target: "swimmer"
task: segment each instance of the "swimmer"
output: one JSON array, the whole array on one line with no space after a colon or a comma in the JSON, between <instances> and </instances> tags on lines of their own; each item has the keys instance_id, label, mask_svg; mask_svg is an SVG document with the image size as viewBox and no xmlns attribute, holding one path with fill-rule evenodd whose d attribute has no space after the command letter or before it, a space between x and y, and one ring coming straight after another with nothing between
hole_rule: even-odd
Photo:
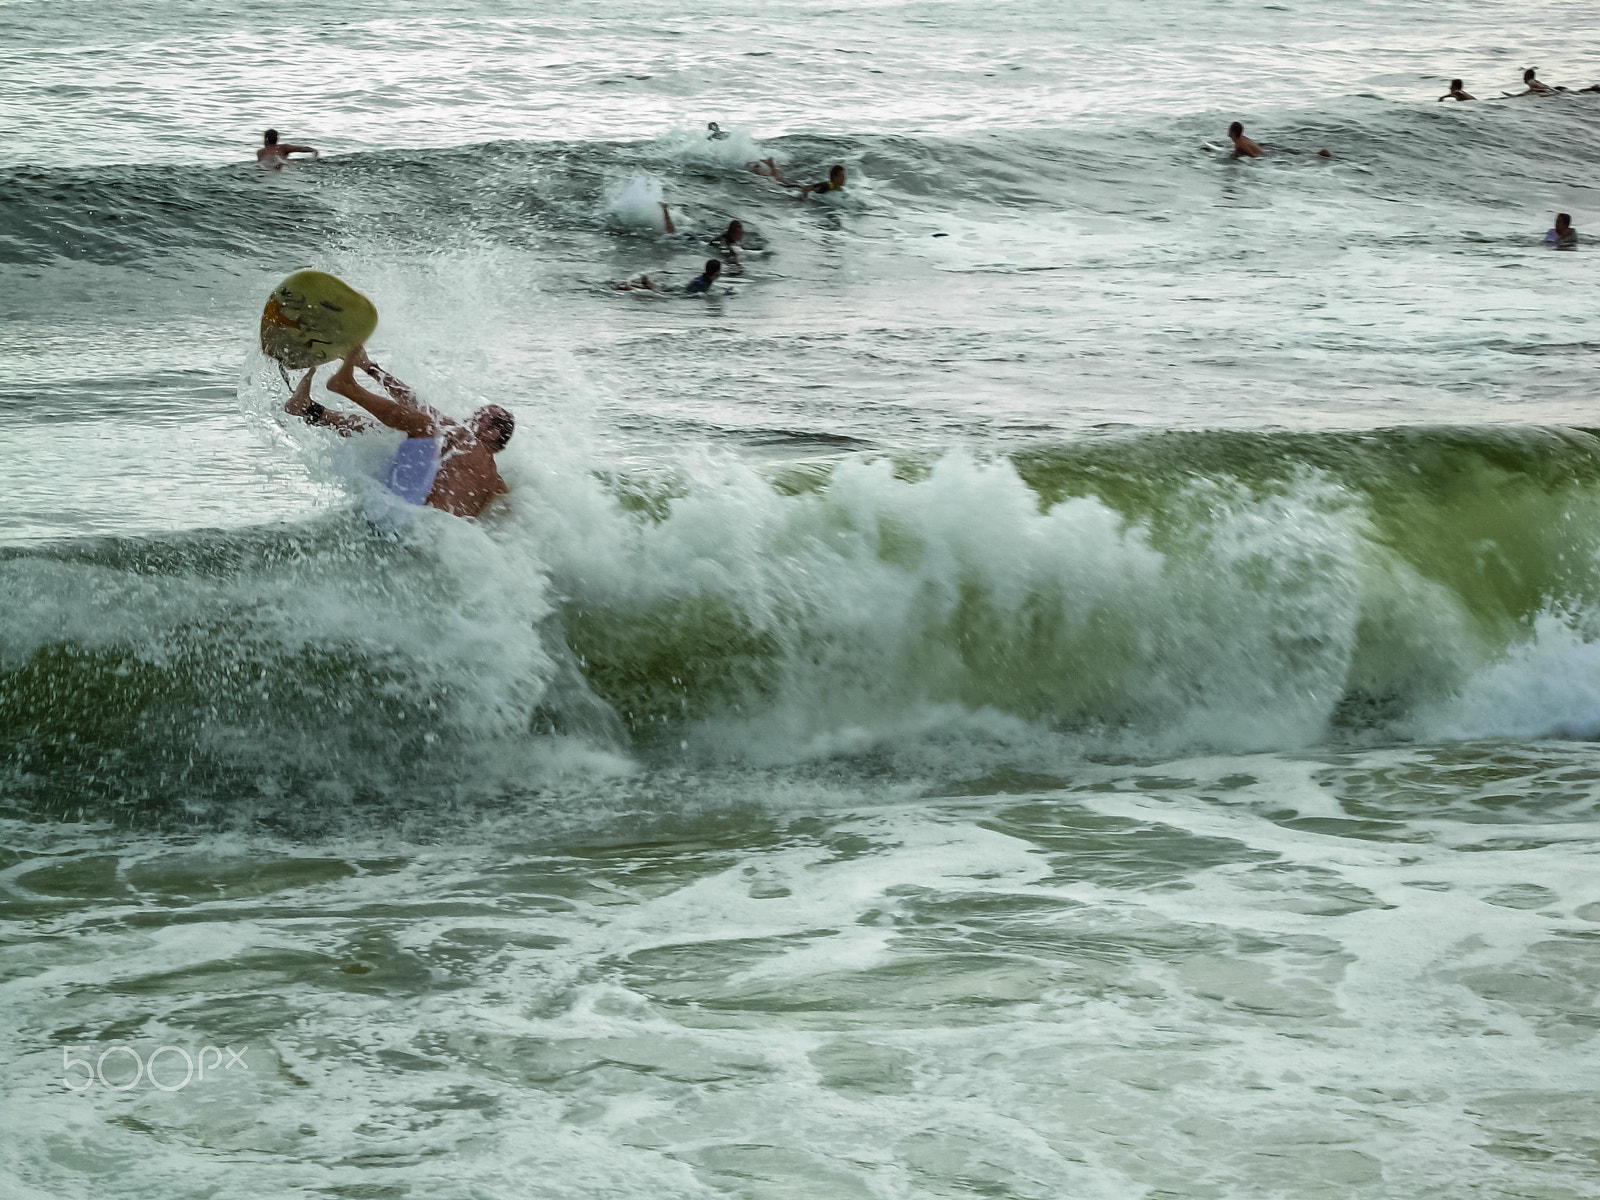
<instances>
[{"instance_id":1,"label":"swimmer","mask_svg":"<svg viewBox=\"0 0 1600 1200\"><path fill-rule=\"evenodd\" d=\"M1459 79L1454 79L1450 81L1448 93L1438 99L1442 102L1443 100L1469 101L1477 99L1464 90L1463 80Z\"/></svg>"},{"instance_id":2,"label":"swimmer","mask_svg":"<svg viewBox=\"0 0 1600 1200\"><path fill-rule=\"evenodd\" d=\"M687 242L702 242L730 251L740 249L745 237L744 225L738 219L732 219L721 234L711 237L691 232L682 233L681 238ZM661 201L660 206L662 211L665 229L669 235L676 235L677 231L667 203Z\"/></svg>"},{"instance_id":3,"label":"swimmer","mask_svg":"<svg viewBox=\"0 0 1600 1200\"><path fill-rule=\"evenodd\" d=\"M352 436L384 425L408 435L393 459L386 481L391 491L410 503L467 518L477 517L493 500L509 490L498 471L494 458L508 443L516 427L512 414L498 405L481 406L465 423L454 421L421 402L411 388L370 361L363 347L356 347L327 382L327 388L364 408L376 422L357 414L332 411L310 397L315 368L308 369L284 409L314 426L332 428L341 436ZM353 371L359 367L382 386L389 396L375 395L355 381Z\"/></svg>"},{"instance_id":4,"label":"swimmer","mask_svg":"<svg viewBox=\"0 0 1600 1200\"><path fill-rule=\"evenodd\" d=\"M1242 123L1235 121L1229 126L1228 135L1233 142L1234 150L1233 158L1260 157L1264 155L1262 148L1251 139L1244 136Z\"/></svg>"},{"instance_id":5,"label":"swimmer","mask_svg":"<svg viewBox=\"0 0 1600 1200\"><path fill-rule=\"evenodd\" d=\"M1577 245L1577 234L1572 225L1570 213L1557 213L1555 220L1555 226L1546 233L1543 243L1557 249L1575 249Z\"/></svg>"},{"instance_id":6,"label":"swimmer","mask_svg":"<svg viewBox=\"0 0 1600 1200\"><path fill-rule=\"evenodd\" d=\"M736 219L732 219L723 233L717 237L710 240L709 244L727 253L732 254L743 248L745 236L745 230L742 222Z\"/></svg>"},{"instance_id":7,"label":"swimmer","mask_svg":"<svg viewBox=\"0 0 1600 1200\"><path fill-rule=\"evenodd\" d=\"M1536 68L1527 68L1523 75L1523 81L1527 89L1522 95L1553 95L1558 90L1566 90L1551 87L1536 78Z\"/></svg>"},{"instance_id":8,"label":"swimmer","mask_svg":"<svg viewBox=\"0 0 1600 1200\"><path fill-rule=\"evenodd\" d=\"M1234 145L1233 159L1261 157L1266 156L1269 150L1275 154L1299 154L1304 153L1298 149L1269 144L1263 147L1244 135L1242 124L1236 120L1229 127L1228 134ZM1332 159L1332 154L1326 149L1321 149L1315 153L1319 157Z\"/></svg>"},{"instance_id":9,"label":"swimmer","mask_svg":"<svg viewBox=\"0 0 1600 1200\"><path fill-rule=\"evenodd\" d=\"M727 252L735 252L742 247L745 236L744 226L739 220L735 219L730 221L723 233L711 238L705 238L702 234L686 233L681 236L688 242L702 242ZM662 211L666 232L673 236L677 231L667 203L661 202L660 206Z\"/></svg>"},{"instance_id":10,"label":"swimmer","mask_svg":"<svg viewBox=\"0 0 1600 1200\"><path fill-rule=\"evenodd\" d=\"M716 259L709 259L706 263L702 274L691 281L684 288L685 293L692 295L707 293L720 275L722 271L722 263Z\"/></svg>"},{"instance_id":11,"label":"swimmer","mask_svg":"<svg viewBox=\"0 0 1600 1200\"><path fill-rule=\"evenodd\" d=\"M771 178L785 186L796 186L783 179L781 172L775 161L774 157L770 156L747 164L749 169L755 174Z\"/></svg>"},{"instance_id":12,"label":"swimmer","mask_svg":"<svg viewBox=\"0 0 1600 1200\"><path fill-rule=\"evenodd\" d=\"M828 193L839 192L844 189L846 178L846 171L843 165L836 164L830 169L828 181L806 186L801 189L800 199L804 201L814 192Z\"/></svg>"},{"instance_id":13,"label":"swimmer","mask_svg":"<svg viewBox=\"0 0 1600 1200\"><path fill-rule=\"evenodd\" d=\"M320 159L320 154L315 148L308 146L280 143L278 131L274 129L267 129L264 134L264 145L256 151L258 163L280 169L284 162L289 161L288 156L295 153L307 153L313 156L314 161Z\"/></svg>"},{"instance_id":14,"label":"swimmer","mask_svg":"<svg viewBox=\"0 0 1600 1200\"><path fill-rule=\"evenodd\" d=\"M721 130L719 124L713 121L707 123L708 133L707 140L717 141L726 140L732 135L726 132Z\"/></svg>"}]
</instances>

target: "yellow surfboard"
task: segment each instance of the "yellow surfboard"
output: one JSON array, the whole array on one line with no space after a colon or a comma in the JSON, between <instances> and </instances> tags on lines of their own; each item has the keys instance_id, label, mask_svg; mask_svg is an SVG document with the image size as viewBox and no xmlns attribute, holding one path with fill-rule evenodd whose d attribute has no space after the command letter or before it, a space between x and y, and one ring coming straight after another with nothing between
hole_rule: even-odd
<instances>
[{"instance_id":1,"label":"yellow surfboard","mask_svg":"<svg viewBox=\"0 0 1600 1200\"><path fill-rule=\"evenodd\" d=\"M339 279L322 271L306 270L290 276L270 295L262 314L260 332L262 350L288 368L300 369L342 358L371 337L378 324L377 310L369 299Z\"/></svg>"}]
</instances>

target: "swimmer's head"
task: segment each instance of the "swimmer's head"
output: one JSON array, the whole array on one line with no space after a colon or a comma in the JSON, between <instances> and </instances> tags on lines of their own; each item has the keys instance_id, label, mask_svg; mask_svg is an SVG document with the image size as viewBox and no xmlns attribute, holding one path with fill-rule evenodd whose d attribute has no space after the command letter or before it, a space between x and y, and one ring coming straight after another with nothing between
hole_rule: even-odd
<instances>
[{"instance_id":1,"label":"swimmer's head","mask_svg":"<svg viewBox=\"0 0 1600 1200\"><path fill-rule=\"evenodd\" d=\"M1449 87L1452 92L1463 90L1464 87L1463 80L1459 79L1451 79Z\"/></svg>"},{"instance_id":2,"label":"swimmer's head","mask_svg":"<svg viewBox=\"0 0 1600 1200\"><path fill-rule=\"evenodd\" d=\"M720 132L720 127L718 122L712 121L713 122L708 122L707 127L710 132L715 133Z\"/></svg>"},{"instance_id":3,"label":"swimmer's head","mask_svg":"<svg viewBox=\"0 0 1600 1200\"><path fill-rule=\"evenodd\" d=\"M1525 83L1533 81L1536 75L1536 68L1529 68L1524 71L1523 79Z\"/></svg>"},{"instance_id":4,"label":"swimmer's head","mask_svg":"<svg viewBox=\"0 0 1600 1200\"><path fill-rule=\"evenodd\" d=\"M474 437L494 454L499 453L509 442L515 430L515 420L510 412L498 405L487 405L475 411L470 419L470 427Z\"/></svg>"},{"instance_id":5,"label":"swimmer's head","mask_svg":"<svg viewBox=\"0 0 1600 1200\"><path fill-rule=\"evenodd\" d=\"M706 262L703 274L708 283L714 282L719 276L722 270L722 264L720 260L716 259L710 259Z\"/></svg>"},{"instance_id":6,"label":"swimmer's head","mask_svg":"<svg viewBox=\"0 0 1600 1200\"><path fill-rule=\"evenodd\" d=\"M726 243L731 246L736 245L744 239L744 227L739 220L735 219L730 221L728 226L723 236Z\"/></svg>"},{"instance_id":7,"label":"swimmer's head","mask_svg":"<svg viewBox=\"0 0 1600 1200\"><path fill-rule=\"evenodd\" d=\"M829 176L830 183L836 186L843 186L846 178L846 171L844 165L836 164L830 169Z\"/></svg>"},{"instance_id":8,"label":"swimmer's head","mask_svg":"<svg viewBox=\"0 0 1600 1200\"><path fill-rule=\"evenodd\" d=\"M1235 121L1228 127L1228 134L1230 138L1237 138L1242 136L1243 132L1243 128L1242 123Z\"/></svg>"},{"instance_id":9,"label":"swimmer's head","mask_svg":"<svg viewBox=\"0 0 1600 1200\"><path fill-rule=\"evenodd\" d=\"M1558 213L1555 219L1555 227L1558 233L1565 233L1571 226L1571 218L1570 214L1562 213Z\"/></svg>"},{"instance_id":10,"label":"swimmer's head","mask_svg":"<svg viewBox=\"0 0 1600 1200\"><path fill-rule=\"evenodd\" d=\"M264 145L270 146L278 144L279 134L277 130L268 128L264 134Z\"/></svg>"}]
</instances>

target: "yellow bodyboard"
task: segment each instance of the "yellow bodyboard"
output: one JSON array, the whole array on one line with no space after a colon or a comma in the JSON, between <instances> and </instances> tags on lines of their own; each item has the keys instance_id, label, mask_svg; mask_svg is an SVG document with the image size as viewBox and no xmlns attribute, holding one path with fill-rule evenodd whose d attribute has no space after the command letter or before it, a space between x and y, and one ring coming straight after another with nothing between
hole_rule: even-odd
<instances>
[{"instance_id":1,"label":"yellow bodyboard","mask_svg":"<svg viewBox=\"0 0 1600 1200\"><path fill-rule=\"evenodd\" d=\"M343 358L371 337L378 324L378 313L372 302L340 279L321 271L307 270L289 276L268 298L262 314L260 332L262 350L288 368L304 368Z\"/></svg>"}]
</instances>

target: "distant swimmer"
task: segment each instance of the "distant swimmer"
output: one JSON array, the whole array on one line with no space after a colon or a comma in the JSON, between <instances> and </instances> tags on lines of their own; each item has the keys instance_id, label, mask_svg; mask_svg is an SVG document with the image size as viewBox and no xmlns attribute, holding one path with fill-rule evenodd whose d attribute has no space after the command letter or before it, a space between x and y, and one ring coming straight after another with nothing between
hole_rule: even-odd
<instances>
[{"instance_id":1,"label":"distant swimmer","mask_svg":"<svg viewBox=\"0 0 1600 1200\"><path fill-rule=\"evenodd\" d=\"M289 160L288 155L296 153L309 153L315 161L320 158L319 152L313 147L279 142L279 132L274 129L267 129L264 134L264 145L256 151L258 163L278 169Z\"/></svg>"},{"instance_id":2,"label":"distant swimmer","mask_svg":"<svg viewBox=\"0 0 1600 1200\"><path fill-rule=\"evenodd\" d=\"M1477 99L1464 90L1463 80L1459 79L1454 79L1450 81L1448 93L1438 99L1442 102L1443 100L1469 101Z\"/></svg>"},{"instance_id":3,"label":"distant swimmer","mask_svg":"<svg viewBox=\"0 0 1600 1200\"><path fill-rule=\"evenodd\" d=\"M725 252L734 253L743 248L746 234L742 222L736 219L730 220L726 228L721 234L710 237L692 232L678 233L667 203L663 202L660 205L662 211L665 229L669 235L679 235L686 242L695 243L703 243Z\"/></svg>"},{"instance_id":4,"label":"distant swimmer","mask_svg":"<svg viewBox=\"0 0 1600 1200\"><path fill-rule=\"evenodd\" d=\"M689 282L684 289L685 293L692 295L707 293L720 275L723 265L719 259L709 259L705 264L702 274Z\"/></svg>"},{"instance_id":5,"label":"distant swimmer","mask_svg":"<svg viewBox=\"0 0 1600 1200\"><path fill-rule=\"evenodd\" d=\"M1242 123L1235 121L1229 127L1228 134L1233 143L1234 150L1232 155L1233 159L1262 157L1267 155L1269 151L1274 154L1299 154L1303 152L1293 148L1271 145L1263 147L1244 135ZM1327 149L1316 151L1317 156L1325 158L1333 157Z\"/></svg>"},{"instance_id":6,"label":"distant swimmer","mask_svg":"<svg viewBox=\"0 0 1600 1200\"><path fill-rule=\"evenodd\" d=\"M744 248L745 238L745 229L741 221L737 219L732 219L722 234L710 240L709 244L727 253L733 254Z\"/></svg>"},{"instance_id":7,"label":"distant swimmer","mask_svg":"<svg viewBox=\"0 0 1600 1200\"><path fill-rule=\"evenodd\" d=\"M1555 226L1546 233L1543 243L1557 249L1575 249L1578 241L1577 234L1573 227L1570 214L1558 213L1555 219Z\"/></svg>"},{"instance_id":8,"label":"distant swimmer","mask_svg":"<svg viewBox=\"0 0 1600 1200\"><path fill-rule=\"evenodd\" d=\"M1536 79L1536 68L1527 68L1523 75L1523 81L1527 90L1519 95L1553 95L1559 90L1565 89L1554 88Z\"/></svg>"},{"instance_id":9,"label":"distant swimmer","mask_svg":"<svg viewBox=\"0 0 1600 1200\"><path fill-rule=\"evenodd\" d=\"M717 141L726 140L732 136L721 129L718 123L713 121L707 124L708 131L707 140Z\"/></svg>"},{"instance_id":10,"label":"distant swimmer","mask_svg":"<svg viewBox=\"0 0 1600 1200\"><path fill-rule=\"evenodd\" d=\"M750 170L759 175L771 178L786 188L797 189L801 200L806 200L813 192L832 193L843 191L846 180L846 169L842 164L836 164L830 170L827 181L809 185L800 185L784 178L773 157L769 157L749 164Z\"/></svg>"},{"instance_id":11,"label":"distant swimmer","mask_svg":"<svg viewBox=\"0 0 1600 1200\"><path fill-rule=\"evenodd\" d=\"M498 471L494 457L506 447L514 431L516 421L508 410L493 404L479 408L462 424L421 403L414 390L370 361L360 345L347 356L325 386L357 404L380 424L407 434L392 461L386 482L390 490L411 504L428 506L453 515L470 518L478 516L495 498L509 491ZM363 416L331 410L309 397L316 368L310 368L284 408L314 426L331 428L344 437L374 429L374 423ZM353 372L358 367L382 385L388 396L376 395L355 382Z\"/></svg>"},{"instance_id":12,"label":"distant swimmer","mask_svg":"<svg viewBox=\"0 0 1600 1200\"><path fill-rule=\"evenodd\" d=\"M844 188L846 180L846 171L844 165L836 164L829 171L828 181L806 186L801 189L800 199L804 201L814 192L825 193L832 193L841 192Z\"/></svg>"},{"instance_id":13,"label":"distant swimmer","mask_svg":"<svg viewBox=\"0 0 1600 1200\"><path fill-rule=\"evenodd\" d=\"M1234 148L1233 158L1260 157L1264 155L1262 148L1250 138L1244 136L1242 123L1235 121L1229 125L1228 135L1232 141Z\"/></svg>"}]
</instances>

